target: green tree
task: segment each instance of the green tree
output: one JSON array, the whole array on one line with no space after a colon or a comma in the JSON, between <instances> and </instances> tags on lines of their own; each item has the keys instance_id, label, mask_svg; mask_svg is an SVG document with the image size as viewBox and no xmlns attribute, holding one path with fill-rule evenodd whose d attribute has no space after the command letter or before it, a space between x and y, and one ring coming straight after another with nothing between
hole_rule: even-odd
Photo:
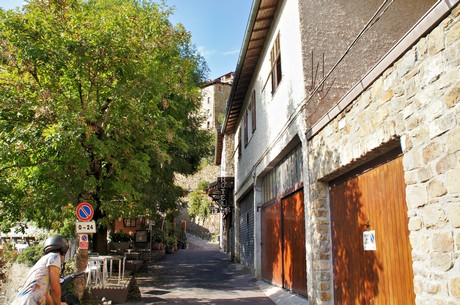
<instances>
[{"instance_id":1,"label":"green tree","mask_svg":"<svg viewBox=\"0 0 460 305\"><path fill-rule=\"evenodd\" d=\"M194 218L198 217L204 221L210 214L211 201L209 196L207 195L205 190L206 190L209 184L205 181L200 181L198 184L197 189L191 192L189 198L189 204L188 213L190 217Z\"/></svg>"},{"instance_id":2,"label":"green tree","mask_svg":"<svg viewBox=\"0 0 460 305\"><path fill-rule=\"evenodd\" d=\"M3 230L17 222L33 220L41 227L56 229L72 226L75 218L75 208L82 200L91 203L95 209L99 237L95 239L96 250L104 251L107 225L115 219L173 209L178 205L182 190L174 184L174 173L191 174L196 170L201 158L211 153L211 135L199 129L201 118L198 114L200 96L199 85L205 78L208 68L192 44L190 35L180 24L173 26L169 20L171 8L150 1L120 0L32 0L20 11L0 11L0 222Z\"/></svg>"}]
</instances>

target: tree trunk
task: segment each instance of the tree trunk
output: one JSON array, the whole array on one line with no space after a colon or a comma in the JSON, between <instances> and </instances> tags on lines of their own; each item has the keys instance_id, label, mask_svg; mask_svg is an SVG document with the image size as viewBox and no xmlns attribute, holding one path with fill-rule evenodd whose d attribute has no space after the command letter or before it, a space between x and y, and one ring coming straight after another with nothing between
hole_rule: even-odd
<instances>
[{"instance_id":1,"label":"tree trunk","mask_svg":"<svg viewBox=\"0 0 460 305\"><path fill-rule=\"evenodd\" d=\"M99 224L99 220L104 218L105 214L98 208L102 205L101 204L98 196L94 196L96 203L97 208L95 209L93 218L96 222L96 233L92 237L92 251L99 254L104 255L108 254L107 227Z\"/></svg>"},{"instance_id":2,"label":"tree trunk","mask_svg":"<svg viewBox=\"0 0 460 305\"><path fill-rule=\"evenodd\" d=\"M77 251L76 258L76 265L77 273L85 271L88 263L88 250L79 248ZM74 290L74 292L81 300L83 297L85 286L85 277L79 277L75 279Z\"/></svg>"},{"instance_id":3,"label":"tree trunk","mask_svg":"<svg viewBox=\"0 0 460 305\"><path fill-rule=\"evenodd\" d=\"M93 236L93 245L92 250L97 253L104 255L108 254L107 230L107 228L105 227L99 226L97 227L97 231Z\"/></svg>"}]
</instances>

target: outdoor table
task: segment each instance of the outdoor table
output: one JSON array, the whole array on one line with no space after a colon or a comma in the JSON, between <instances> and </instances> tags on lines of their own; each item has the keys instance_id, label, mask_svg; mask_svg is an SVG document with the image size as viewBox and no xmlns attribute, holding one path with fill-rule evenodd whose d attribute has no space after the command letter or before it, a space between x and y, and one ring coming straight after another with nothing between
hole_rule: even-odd
<instances>
[{"instance_id":1,"label":"outdoor table","mask_svg":"<svg viewBox=\"0 0 460 305\"><path fill-rule=\"evenodd\" d=\"M105 256L100 256L98 257L103 259L106 265L106 272L108 272L104 278L107 280L107 279L112 277L113 265L113 261L117 260L118 262L118 284L124 279L125 265L125 263L126 257L121 256L117 255L109 255ZM107 268L107 262L109 262L109 268Z\"/></svg>"},{"instance_id":2,"label":"outdoor table","mask_svg":"<svg viewBox=\"0 0 460 305\"><path fill-rule=\"evenodd\" d=\"M130 259L134 258L135 260L139 260L140 254L139 252L133 252L128 250L128 252L124 252L126 253L124 255L125 259Z\"/></svg>"}]
</instances>

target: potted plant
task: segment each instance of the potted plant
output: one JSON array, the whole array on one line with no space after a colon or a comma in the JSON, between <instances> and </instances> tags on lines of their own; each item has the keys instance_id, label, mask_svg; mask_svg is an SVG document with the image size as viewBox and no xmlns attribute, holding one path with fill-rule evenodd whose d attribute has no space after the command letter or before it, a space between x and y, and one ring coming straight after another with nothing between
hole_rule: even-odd
<instances>
[{"instance_id":1,"label":"potted plant","mask_svg":"<svg viewBox=\"0 0 460 305\"><path fill-rule=\"evenodd\" d=\"M151 245L152 250L162 250L164 247L163 243L164 243L165 236L164 232L160 229L154 229L152 232L152 247Z\"/></svg>"},{"instance_id":2,"label":"potted plant","mask_svg":"<svg viewBox=\"0 0 460 305\"><path fill-rule=\"evenodd\" d=\"M110 240L111 248L118 251L124 251L130 248L130 245L133 240L133 237L128 234L121 231L114 231L116 232L111 232L109 236Z\"/></svg>"},{"instance_id":3,"label":"potted plant","mask_svg":"<svg viewBox=\"0 0 460 305\"><path fill-rule=\"evenodd\" d=\"M187 248L187 236L184 230L180 230L182 231L178 234L178 246L180 249L184 249Z\"/></svg>"},{"instance_id":4,"label":"potted plant","mask_svg":"<svg viewBox=\"0 0 460 305\"><path fill-rule=\"evenodd\" d=\"M177 238L174 236L167 236L165 239L165 248L167 253L173 253L177 246Z\"/></svg>"}]
</instances>

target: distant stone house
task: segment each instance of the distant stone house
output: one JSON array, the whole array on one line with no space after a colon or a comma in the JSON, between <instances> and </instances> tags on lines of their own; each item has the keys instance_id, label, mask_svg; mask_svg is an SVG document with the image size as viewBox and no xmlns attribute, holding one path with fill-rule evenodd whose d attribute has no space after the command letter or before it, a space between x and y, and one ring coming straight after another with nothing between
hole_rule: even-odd
<instances>
[{"instance_id":1,"label":"distant stone house","mask_svg":"<svg viewBox=\"0 0 460 305\"><path fill-rule=\"evenodd\" d=\"M215 150L220 152L215 154L215 165L221 166L220 173L216 180L210 183L208 190L208 194L213 201L212 213L214 216L210 218L218 219L219 225L218 229L220 246L223 251L227 252L231 255L232 244L235 240L228 237L231 236L231 211L227 204L229 202L233 202L232 196L233 184L233 171L226 172L225 161L222 164L221 154L224 143L223 135L220 131L225 112L226 106L230 92L234 77L234 73L230 72L206 83L201 88L201 113L205 119L202 124L201 128L215 132L216 143ZM230 138L225 139L228 147Z\"/></svg>"},{"instance_id":2,"label":"distant stone house","mask_svg":"<svg viewBox=\"0 0 460 305\"><path fill-rule=\"evenodd\" d=\"M223 115L225 112L226 103L228 98L233 80L233 72L230 72L216 79L206 82L201 88L202 97L201 100L201 113L204 115L205 119L202 124L201 128L214 131L222 122L219 123L219 115Z\"/></svg>"},{"instance_id":3,"label":"distant stone house","mask_svg":"<svg viewBox=\"0 0 460 305\"><path fill-rule=\"evenodd\" d=\"M228 153L234 158L234 258L252 269L256 277L304 296L311 304L458 304L460 300L460 115L460 33L458 1L309 1L254 0L222 130L224 138L234 137L234 149Z\"/></svg>"}]
</instances>

